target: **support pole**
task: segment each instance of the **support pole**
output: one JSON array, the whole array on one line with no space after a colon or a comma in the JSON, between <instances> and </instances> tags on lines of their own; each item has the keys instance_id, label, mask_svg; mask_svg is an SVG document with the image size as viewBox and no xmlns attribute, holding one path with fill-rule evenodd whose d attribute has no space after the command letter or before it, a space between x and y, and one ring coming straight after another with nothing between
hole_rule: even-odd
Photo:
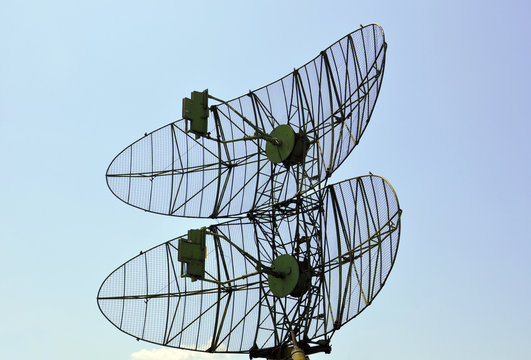
<instances>
[{"instance_id":1,"label":"support pole","mask_svg":"<svg viewBox=\"0 0 531 360\"><path fill-rule=\"evenodd\" d=\"M306 357L302 349L298 347L294 332L292 331L291 330L291 335L293 344L293 348L291 352L291 359L294 360L306 360Z\"/></svg>"}]
</instances>

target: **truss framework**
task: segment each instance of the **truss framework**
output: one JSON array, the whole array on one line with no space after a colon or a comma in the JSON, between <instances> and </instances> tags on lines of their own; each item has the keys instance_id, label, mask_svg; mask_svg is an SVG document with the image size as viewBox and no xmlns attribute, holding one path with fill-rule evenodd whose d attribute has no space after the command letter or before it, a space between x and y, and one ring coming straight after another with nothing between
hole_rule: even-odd
<instances>
[{"instance_id":1,"label":"truss framework","mask_svg":"<svg viewBox=\"0 0 531 360\"><path fill-rule=\"evenodd\" d=\"M335 331L356 316L370 304L385 282L394 263L399 241L401 212L395 192L385 179L371 174L341 182L278 204L271 208L259 208L248 215L211 226L207 238L208 251L205 282L181 277L177 246L179 237L141 253L118 268L103 282L98 294L98 304L103 314L120 330L139 339L166 346L206 352L248 353L252 356L268 356L290 342L290 331L298 333L300 345L309 351L313 348L325 348ZM269 265L277 255L292 254L301 262L306 262L311 273L310 286L302 296L275 297L268 288L265 274L257 271L253 263L232 245L222 239L225 237L264 264Z\"/></svg>"},{"instance_id":2,"label":"truss framework","mask_svg":"<svg viewBox=\"0 0 531 360\"><path fill-rule=\"evenodd\" d=\"M366 308L382 288L394 264L399 242L401 212L395 192L386 179L370 174L327 186L327 180L357 145L370 119L381 87L387 47L381 27L373 24L360 28L336 42L308 63L275 82L229 101L223 101L207 92L193 92L181 119L145 135L118 154L109 165L106 176L109 189L125 203L150 212L181 217L226 218L221 222L173 239L141 253L116 269L101 285L97 299L101 311L118 329L139 339L165 346L205 352L248 353L252 357L284 358L288 348L297 342L306 354L330 350L330 339L336 331ZM289 270L280 270L280 259L287 259ZM292 286L286 292L283 286L288 283ZM217 102L207 107L207 99ZM207 259L202 258L206 244Z\"/></svg>"},{"instance_id":3,"label":"truss framework","mask_svg":"<svg viewBox=\"0 0 531 360\"><path fill-rule=\"evenodd\" d=\"M211 106L209 112L208 135L196 139L195 134L189 132L184 119L176 121L146 135L122 151L112 162L107 171L107 183L112 192L125 203L150 212L182 217L220 218L241 215L259 207L271 206L317 187L335 171L358 143L370 119L381 86L385 64L386 45L383 30L378 25L372 24L361 28L344 37L320 53L316 58L277 81L232 100ZM271 163L265 154L266 140L255 136L258 130L268 135L280 124L289 124L296 132L305 135L309 142L308 152L300 164Z\"/></svg>"}]
</instances>

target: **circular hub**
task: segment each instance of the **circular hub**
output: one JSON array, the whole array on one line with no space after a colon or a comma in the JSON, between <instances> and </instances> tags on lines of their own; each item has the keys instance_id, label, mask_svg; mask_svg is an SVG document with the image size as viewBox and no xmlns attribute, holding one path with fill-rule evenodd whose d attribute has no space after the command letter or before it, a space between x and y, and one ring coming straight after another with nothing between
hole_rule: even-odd
<instances>
[{"instance_id":1,"label":"circular hub","mask_svg":"<svg viewBox=\"0 0 531 360\"><path fill-rule=\"evenodd\" d=\"M268 141L266 144L266 155L269 160L273 163L278 163L284 161L289 158L293 150L295 143L295 134L293 130L290 125L284 124L285 125L280 125L273 130L270 135L279 141L278 146Z\"/></svg>"},{"instance_id":2,"label":"circular hub","mask_svg":"<svg viewBox=\"0 0 531 360\"><path fill-rule=\"evenodd\" d=\"M279 276L268 275L268 284L273 294L278 297L284 297L290 294L297 286L299 278L299 265L297 261L293 256L286 254L278 256L273 262L272 267L273 271L280 274Z\"/></svg>"}]
</instances>

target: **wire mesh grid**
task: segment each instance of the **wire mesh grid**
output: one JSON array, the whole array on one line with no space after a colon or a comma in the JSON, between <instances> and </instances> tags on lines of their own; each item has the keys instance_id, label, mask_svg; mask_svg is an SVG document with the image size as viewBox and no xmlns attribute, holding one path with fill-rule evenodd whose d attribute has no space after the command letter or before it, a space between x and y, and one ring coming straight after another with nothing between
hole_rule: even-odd
<instances>
[{"instance_id":1,"label":"wire mesh grid","mask_svg":"<svg viewBox=\"0 0 531 360\"><path fill-rule=\"evenodd\" d=\"M107 183L112 192L125 203L148 211L172 216L193 217L228 217L242 214L261 206L272 205L314 188L327 179L341 164L359 141L370 119L381 85L385 63L386 45L382 29L374 24L360 28L336 42L305 65L277 81L237 98L210 107L208 134L197 139L187 129L186 119L178 120L146 135L119 153L107 169ZM264 139L232 140L253 137L257 128L268 134L281 124L287 124L308 141L308 149L302 161L296 164L272 163L266 157Z\"/></svg>"},{"instance_id":2,"label":"wire mesh grid","mask_svg":"<svg viewBox=\"0 0 531 360\"><path fill-rule=\"evenodd\" d=\"M204 281L194 281L181 275L181 265L178 261L178 244L181 237L171 240L138 255L115 270L103 283L98 294L98 303L103 314L119 329L139 339L171 347L210 352L248 353L256 349L275 349L290 341L290 332L294 331L306 345L330 339L334 332L368 306L384 284L395 260L400 232L400 209L394 190L383 178L376 176L363 176L325 187L321 190L280 203L271 208L257 208L248 216L211 226L206 237L207 254ZM310 280L302 293L281 297L274 296L269 287L267 275L259 271L250 258L254 258L267 266L281 254L291 254L308 273Z\"/></svg>"}]
</instances>

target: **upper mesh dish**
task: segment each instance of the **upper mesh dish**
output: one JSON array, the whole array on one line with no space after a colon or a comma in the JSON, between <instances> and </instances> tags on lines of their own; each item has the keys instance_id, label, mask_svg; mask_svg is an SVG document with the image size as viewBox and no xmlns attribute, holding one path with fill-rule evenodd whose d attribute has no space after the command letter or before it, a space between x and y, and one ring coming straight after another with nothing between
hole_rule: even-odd
<instances>
[{"instance_id":1,"label":"upper mesh dish","mask_svg":"<svg viewBox=\"0 0 531 360\"><path fill-rule=\"evenodd\" d=\"M204 137L197 138L187 128L186 120L181 119L145 135L118 154L109 166L106 174L108 187L119 198L128 204L150 212L180 217L228 217L243 214L257 207L270 206L313 188L328 178L341 164L358 143L370 119L380 90L384 71L386 46L383 30L378 25L372 24L361 28L347 35L320 53L316 58L277 81L227 102L215 105L209 109L208 130L209 136L217 141ZM272 163L265 154L266 141L261 139L224 143L218 142L255 136L255 130L239 116L241 115L268 134L282 124L287 124L307 139L309 148L302 161L296 164Z\"/></svg>"}]
</instances>

